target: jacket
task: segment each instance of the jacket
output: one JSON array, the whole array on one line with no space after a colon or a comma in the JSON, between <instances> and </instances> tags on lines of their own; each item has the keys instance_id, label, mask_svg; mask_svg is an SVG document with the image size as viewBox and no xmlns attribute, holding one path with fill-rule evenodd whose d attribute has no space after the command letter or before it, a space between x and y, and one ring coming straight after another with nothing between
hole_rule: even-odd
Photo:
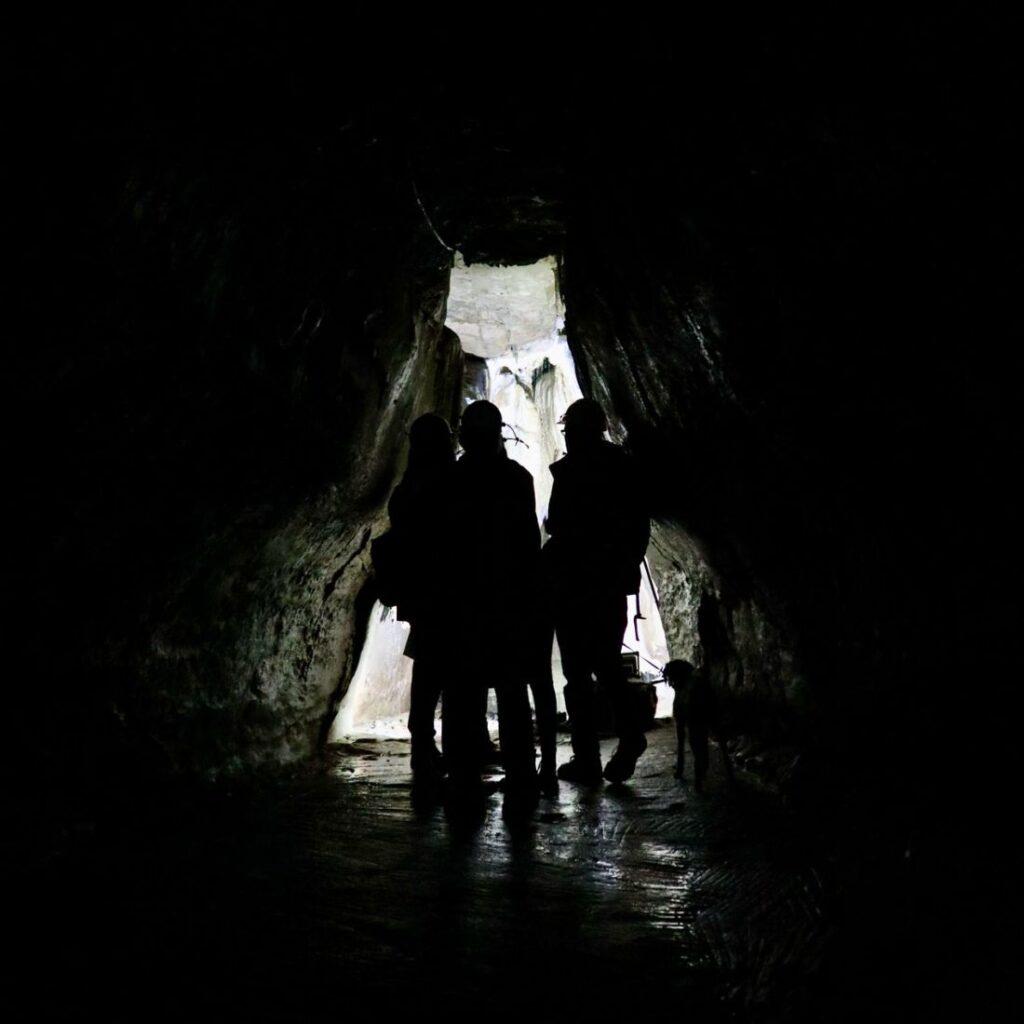
<instances>
[{"instance_id":1,"label":"jacket","mask_svg":"<svg viewBox=\"0 0 1024 1024\"><path fill-rule=\"evenodd\" d=\"M554 479L546 525L550 539L544 549L546 567L556 583L576 587L598 587L624 594L638 593L640 583L640 568L650 536L650 521L642 501L635 461L622 448L602 439L594 448L568 454L550 467Z\"/></svg>"}]
</instances>

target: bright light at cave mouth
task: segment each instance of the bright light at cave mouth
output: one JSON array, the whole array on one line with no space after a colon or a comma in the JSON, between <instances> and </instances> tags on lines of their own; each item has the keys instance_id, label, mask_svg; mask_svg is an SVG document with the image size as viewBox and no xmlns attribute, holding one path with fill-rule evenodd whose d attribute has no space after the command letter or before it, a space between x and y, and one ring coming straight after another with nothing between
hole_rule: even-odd
<instances>
[{"instance_id":1,"label":"bright light at cave mouth","mask_svg":"<svg viewBox=\"0 0 1024 1024\"><path fill-rule=\"evenodd\" d=\"M551 256L529 266L496 267L482 264L467 266L458 254L451 273L446 325L459 336L463 349L471 358L467 367L464 403L485 398L500 408L508 437L517 436L523 443L508 440L506 452L531 472L536 487L538 522L543 522L551 490L550 465L565 453L558 420L570 403L582 397L564 328L564 308L557 288L555 259ZM330 733L330 741L363 736L406 738L412 661L402 655L409 628L379 604L374 608L359 665ZM642 619L639 645L630 624L624 639L630 649L640 651L642 671L654 678L668 658L665 636L654 599L645 577L640 596ZM564 710L557 643L552 653L558 708ZM671 714L671 690L658 685L659 715ZM459 649L459 624L451 622L451 648L456 657ZM500 558L501 537L495 537L495 558ZM630 618L635 609L630 601Z\"/></svg>"}]
</instances>

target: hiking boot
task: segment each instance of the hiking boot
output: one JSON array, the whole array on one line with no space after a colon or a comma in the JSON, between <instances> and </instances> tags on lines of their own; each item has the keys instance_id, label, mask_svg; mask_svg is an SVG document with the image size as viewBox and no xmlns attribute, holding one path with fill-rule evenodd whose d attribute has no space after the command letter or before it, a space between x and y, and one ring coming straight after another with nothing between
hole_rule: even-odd
<instances>
[{"instance_id":1,"label":"hiking boot","mask_svg":"<svg viewBox=\"0 0 1024 1024\"><path fill-rule=\"evenodd\" d=\"M538 774L541 793L544 796L549 798L558 796L558 777L556 768L553 762L542 759Z\"/></svg>"},{"instance_id":2,"label":"hiking boot","mask_svg":"<svg viewBox=\"0 0 1024 1024\"><path fill-rule=\"evenodd\" d=\"M580 785L591 786L600 784L602 780L602 773L600 759L581 759L573 757L570 761L560 766L557 770L557 779Z\"/></svg>"},{"instance_id":3,"label":"hiking boot","mask_svg":"<svg viewBox=\"0 0 1024 1024\"><path fill-rule=\"evenodd\" d=\"M414 777L424 780L439 779L443 777L444 771L443 755L432 742L421 746L414 746L411 758L411 766Z\"/></svg>"},{"instance_id":4,"label":"hiking boot","mask_svg":"<svg viewBox=\"0 0 1024 1024\"><path fill-rule=\"evenodd\" d=\"M524 780L517 783L510 783L506 778L503 790L502 817L507 821L511 819L518 820L528 817L537 807L540 795L540 788L535 775L532 779Z\"/></svg>"},{"instance_id":5,"label":"hiking boot","mask_svg":"<svg viewBox=\"0 0 1024 1024\"><path fill-rule=\"evenodd\" d=\"M479 752L479 762L482 767L490 767L501 766L503 763L502 755L498 746L492 741L488 740L487 742L481 744Z\"/></svg>"},{"instance_id":6,"label":"hiking boot","mask_svg":"<svg viewBox=\"0 0 1024 1024\"><path fill-rule=\"evenodd\" d=\"M611 783L621 783L632 777L636 766L636 762L646 749L647 745L646 737L641 736L638 740L630 743L620 743L616 749L604 770L603 777Z\"/></svg>"}]
</instances>

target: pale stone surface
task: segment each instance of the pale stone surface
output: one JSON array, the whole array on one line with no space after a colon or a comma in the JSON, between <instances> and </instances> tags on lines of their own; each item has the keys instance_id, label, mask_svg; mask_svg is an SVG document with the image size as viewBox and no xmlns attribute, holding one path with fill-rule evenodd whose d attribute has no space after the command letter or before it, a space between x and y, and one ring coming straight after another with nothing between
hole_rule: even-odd
<instances>
[{"instance_id":1,"label":"pale stone surface","mask_svg":"<svg viewBox=\"0 0 1024 1024\"><path fill-rule=\"evenodd\" d=\"M383 503L400 469L408 427L421 412L453 406L462 357L450 333L443 331L444 290L436 285L411 294L407 283L398 280L390 297L394 308L370 319L375 336L374 361L364 373L367 399L374 394L369 375L375 370L380 402L367 400L354 426L353 457L342 479L286 509L250 510L205 542L152 617L149 643L134 655L133 672L146 680L146 690L130 703L123 697L115 710L146 736L175 770L209 776L229 775L262 765L291 763L309 758L321 745L355 669L354 652L359 642L358 599L370 576L370 540L387 526Z\"/></svg>"},{"instance_id":2,"label":"pale stone surface","mask_svg":"<svg viewBox=\"0 0 1024 1024\"><path fill-rule=\"evenodd\" d=\"M526 267L498 267L479 264L467 266L458 255L452 272L446 324L460 336L464 351L487 358L548 338L556 328L561 315L555 279L555 262L552 256Z\"/></svg>"}]
</instances>

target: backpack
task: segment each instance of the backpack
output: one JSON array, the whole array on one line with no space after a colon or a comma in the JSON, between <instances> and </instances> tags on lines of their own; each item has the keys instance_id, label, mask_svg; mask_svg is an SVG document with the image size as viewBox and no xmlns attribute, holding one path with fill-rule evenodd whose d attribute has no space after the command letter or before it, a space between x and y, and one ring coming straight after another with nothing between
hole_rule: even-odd
<instances>
[{"instance_id":1,"label":"backpack","mask_svg":"<svg viewBox=\"0 0 1024 1024\"><path fill-rule=\"evenodd\" d=\"M372 540L370 554L379 599L384 606L393 607L408 598L408 557L401 534L393 529L389 530Z\"/></svg>"}]
</instances>

